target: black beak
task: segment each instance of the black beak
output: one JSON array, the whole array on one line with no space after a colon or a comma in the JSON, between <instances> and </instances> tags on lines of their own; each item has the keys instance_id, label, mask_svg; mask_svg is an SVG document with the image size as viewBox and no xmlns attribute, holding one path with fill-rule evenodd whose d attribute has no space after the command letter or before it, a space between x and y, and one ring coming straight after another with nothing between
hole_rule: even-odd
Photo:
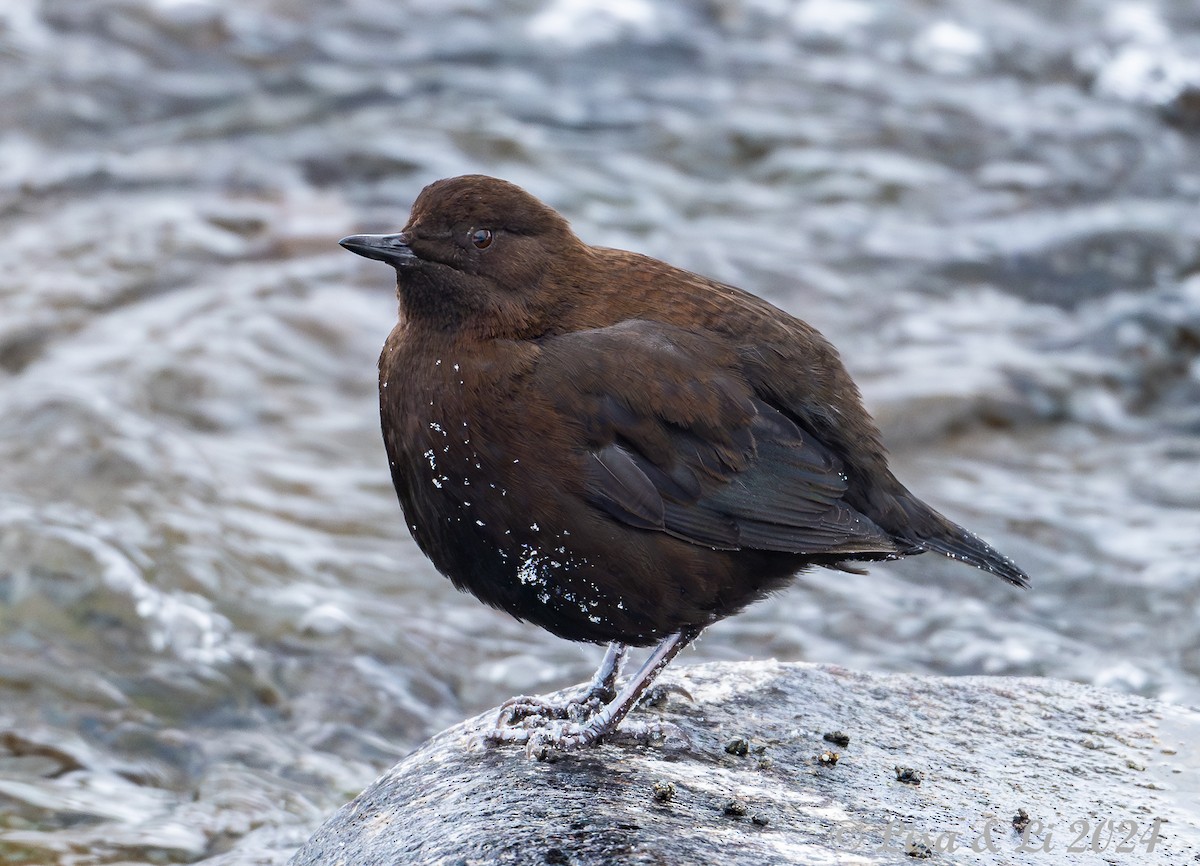
<instances>
[{"instance_id":1,"label":"black beak","mask_svg":"<svg viewBox=\"0 0 1200 866\"><path fill-rule=\"evenodd\" d=\"M354 235L343 238L338 242L341 246L354 253L370 259L378 260L399 268L417 263L419 260L408 244L408 237L402 233L386 235Z\"/></svg>"}]
</instances>

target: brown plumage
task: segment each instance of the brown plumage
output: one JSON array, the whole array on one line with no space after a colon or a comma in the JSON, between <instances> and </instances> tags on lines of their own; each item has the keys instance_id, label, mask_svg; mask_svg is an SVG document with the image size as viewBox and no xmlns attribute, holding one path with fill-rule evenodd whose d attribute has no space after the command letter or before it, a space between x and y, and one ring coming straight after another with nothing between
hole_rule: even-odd
<instances>
[{"instance_id":1,"label":"brown plumage","mask_svg":"<svg viewBox=\"0 0 1200 866\"><path fill-rule=\"evenodd\" d=\"M1028 578L1014 563L912 495L889 471L881 439L835 349L811 326L747 292L630 252L586 245L557 212L512 184L482 175L433 182L420 194L402 233L351 237L341 243L353 252L390 263L397 270L400 318L380 358L381 418L395 486L413 537L442 573L481 600L572 640L642 645L683 633L679 646L705 626L759 599L808 566L852 567L855 561L890 559L932 550L1025 586Z\"/></svg>"}]
</instances>

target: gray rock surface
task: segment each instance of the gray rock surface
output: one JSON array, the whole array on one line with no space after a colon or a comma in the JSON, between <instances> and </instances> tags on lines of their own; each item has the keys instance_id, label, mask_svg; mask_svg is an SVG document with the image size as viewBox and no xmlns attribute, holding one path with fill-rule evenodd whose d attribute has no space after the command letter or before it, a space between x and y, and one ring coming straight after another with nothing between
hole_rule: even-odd
<instances>
[{"instance_id":1,"label":"gray rock surface","mask_svg":"<svg viewBox=\"0 0 1200 866\"><path fill-rule=\"evenodd\" d=\"M1200 862L1200 711L1063 681L1025 678L941 678L862 673L837 667L767 662L708 665L669 671L632 720L669 722L665 738L649 745L620 741L548 762L529 760L520 748L483 746L479 735L495 718L489 712L433 737L331 818L290 861L293 866L452 864L828 864L912 863L914 858L956 863L1125 863L1177 865Z\"/></svg>"}]
</instances>

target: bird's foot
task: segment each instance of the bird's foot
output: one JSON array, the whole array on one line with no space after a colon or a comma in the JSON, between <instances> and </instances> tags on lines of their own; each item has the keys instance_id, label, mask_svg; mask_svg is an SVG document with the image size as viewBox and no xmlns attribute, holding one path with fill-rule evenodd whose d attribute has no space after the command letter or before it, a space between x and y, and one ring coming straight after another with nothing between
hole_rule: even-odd
<instances>
[{"instance_id":1,"label":"bird's foot","mask_svg":"<svg viewBox=\"0 0 1200 866\"><path fill-rule=\"evenodd\" d=\"M604 695L591 689L579 697L558 704L537 696L517 696L502 704L493 727L482 734L485 744L525 744L532 758L533 741L555 742L562 751L593 743L598 737L580 739L579 734L605 706Z\"/></svg>"},{"instance_id":2,"label":"bird's foot","mask_svg":"<svg viewBox=\"0 0 1200 866\"><path fill-rule=\"evenodd\" d=\"M495 725L497 730L517 728L531 729L545 727L554 721L583 722L600 711L611 697L595 690L590 690L580 696L563 702L553 702L537 696L523 695L509 699L500 706Z\"/></svg>"},{"instance_id":3,"label":"bird's foot","mask_svg":"<svg viewBox=\"0 0 1200 866\"><path fill-rule=\"evenodd\" d=\"M655 677L678 652L699 633L697 629L687 629L664 639L653 651L633 678L611 699L606 700L614 687L616 672L625 649L618 644L611 644L604 663L581 700L570 700L563 705L553 704L541 698L524 696L511 699L502 706L495 727L482 735L485 743L524 743L528 756L550 761L552 754L587 747L613 732L636 704ZM642 723L629 725L628 734L643 741L660 738L661 725Z\"/></svg>"},{"instance_id":4,"label":"bird's foot","mask_svg":"<svg viewBox=\"0 0 1200 866\"><path fill-rule=\"evenodd\" d=\"M518 696L504 702L500 707L496 722L496 728L498 732L517 726L524 728L541 728L556 720L581 724L599 712L617 697L616 681L626 654L626 646L614 642L609 645L600 666L584 694L561 703L553 703L537 696ZM505 735L496 741L512 742L513 738Z\"/></svg>"},{"instance_id":5,"label":"bird's foot","mask_svg":"<svg viewBox=\"0 0 1200 866\"><path fill-rule=\"evenodd\" d=\"M638 702L637 708L661 707L666 704L672 694L678 694L691 703L695 700L692 694L680 684L671 682L669 683L657 683L647 689Z\"/></svg>"},{"instance_id":6,"label":"bird's foot","mask_svg":"<svg viewBox=\"0 0 1200 866\"><path fill-rule=\"evenodd\" d=\"M557 754L590 744L598 740L598 735L586 736L584 732L586 725L542 712L523 714L519 722L509 723L499 719L496 726L483 732L482 739L486 745L514 744L525 745L527 757L539 760L554 760ZM546 704L552 712L561 708ZM523 705L521 711L537 705Z\"/></svg>"},{"instance_id":7,"label":"bird's foot","mask_svg":"<svg viewBox=\"0 0 1200 866\"><path fill-rule=\"evenodd\" d=\"M558 724L551 727L536 729L530 732L525 744L526 757L542 761L554 762L560 754L592 745L598 741L603 732L594 732L590 725L568 724Z\"/></svg>"},{"instance_id":8,"label":"bird's foot","mask_svg":"<svg viewBox=\"0 0 1200 866\"><path fill-rule=\"evenodd\" d=\"M553 753L566 752L592 745L602 737L615 731L620 718L605 710L615 697L611 685L593 681L593 685L577 697L558 703L530 694L520 694L501 703L495 726L484 733L484 743L492 745L513 742L525 745L528 757L546 761ZM621 738L645 742L656 738L647 725L643 724L624 724L620 730Z\"/></svg>"},{"instance_id":9,"label":"bird's foot","mask_svg":"<svg viewBox=\"0 0 1200 866\"><path fill-rule=\"evenodd\" d=\"M619 727L615 724L558 724L529 731L524 742L527 757L535 760L553 762L563 753L586 748L600 741L630 743L645 745L663 743L669 736L677 735L687 739L675 725L664 721L652 721L624 722Z\"/></svg>"},{"instance_id":10,"label":"bird's foot","mask_svg":"<svg viewBox=\"0 0 1200 866\"><path fill-rule=\"evenodd\" d=\"M484 742L490 745L509 744L525 744L527 757L551 761L554 755L589 746L595 743L616 725L596 724L604 721L597 712L587 719L570 719L561 707L539 701L535 703L520 706L521 710L544 707L549 711L525 714L517 721L498 720L497 725L482 734Z\"/></svg>"}]
</instances>

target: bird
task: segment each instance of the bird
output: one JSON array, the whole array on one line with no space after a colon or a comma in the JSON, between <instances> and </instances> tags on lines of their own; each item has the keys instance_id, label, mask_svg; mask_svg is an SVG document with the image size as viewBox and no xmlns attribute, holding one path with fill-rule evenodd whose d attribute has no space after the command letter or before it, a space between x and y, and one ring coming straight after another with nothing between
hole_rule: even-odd
<instances>
[{"instance_id":1,"label":"bird","mask_svg":"<svg viewBox=\"0 0 1200 866\"><path fill-rule=\"evenodd\" d=\"M859 571L864 563L935 552L1023 587L1030 579L1015 563L911 493L890 471L882 439L836 349L814 327L752 293L634 252L586 244L557 211L517 185L481 174L436 180L419 193L401 232L351 235L338 242L347 250L395 268L399 317L379 356L380 422L391 475L409 532L439 572L483 602L568 640L609 645L584 697L565 706L522 696L505 705L491 739L546 751L584 748L613 733L660 671L706 627L779 590L812 566ZM618 691L620 668L630 646L654 646L647 661Z\"/></svg>"}]
</instances>

